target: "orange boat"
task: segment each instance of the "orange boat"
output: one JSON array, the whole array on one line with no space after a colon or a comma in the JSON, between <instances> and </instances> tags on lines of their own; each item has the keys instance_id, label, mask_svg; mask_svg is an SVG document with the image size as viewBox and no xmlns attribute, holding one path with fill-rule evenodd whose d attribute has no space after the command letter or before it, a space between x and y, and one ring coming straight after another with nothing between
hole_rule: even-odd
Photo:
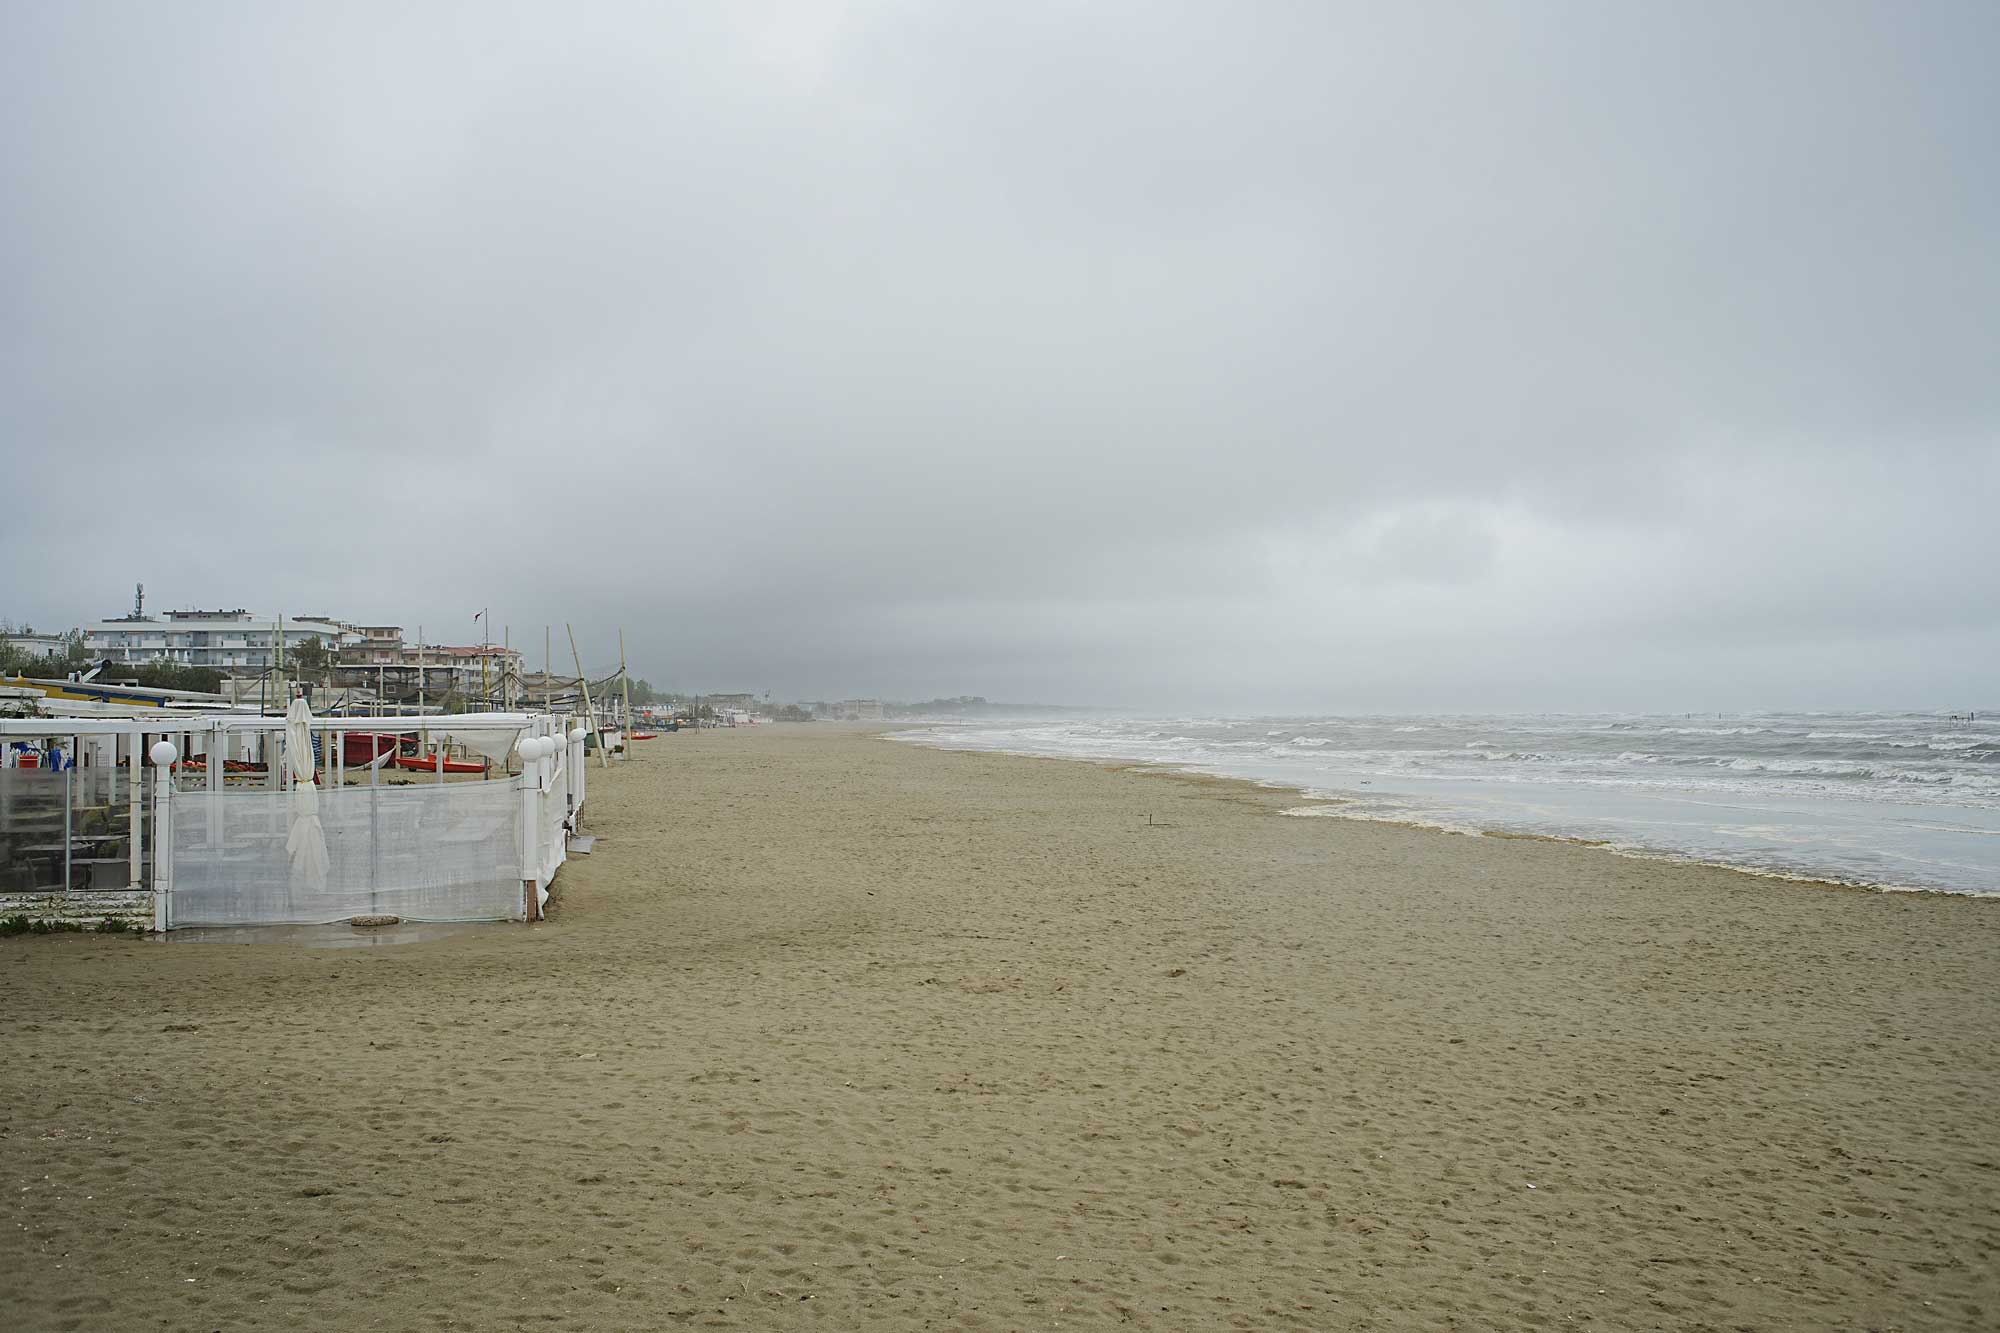
<instances>
[{"instance_id":1,"label":"orange boat","mask_svg":"<svg viewBox=\"0 0 2000 1333\"><path fill-rule=\"evenodd\" d=\"M631 739L636 740L648 740L657 738L657 733L652 733L636 732L631 735Z\"/></svg>"}]
</instances>

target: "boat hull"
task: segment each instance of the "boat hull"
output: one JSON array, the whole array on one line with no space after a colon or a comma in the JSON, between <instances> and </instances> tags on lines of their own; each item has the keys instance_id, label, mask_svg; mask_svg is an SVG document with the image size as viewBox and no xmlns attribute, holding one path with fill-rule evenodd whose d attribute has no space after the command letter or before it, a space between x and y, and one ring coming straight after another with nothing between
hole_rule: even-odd
<instances>
[{"instance_id":1,"label":"boat hull","mask_svg":"<svg viewBox=\"0 0 2000 1333\"><path fill-rule=\"evenodd\" d=\"M377 758L395 753L405 738L394 734L349 732L342 735L343 758L346 765L365 766L373 763Z\"/></svg>"},{"instance_id":2,"label":"boat hull","mask_svg":"<svg viewBox=\"0 0 2000 1333\"><path fill-rule=\"evenodd\" d=\"M394 761L397 767L408 770L435 773L439 771L440 764L444 773L483 773L487 767L484 763L448 759L437 756L419 756L397 755Z\"/></svg>"}]
</instances>

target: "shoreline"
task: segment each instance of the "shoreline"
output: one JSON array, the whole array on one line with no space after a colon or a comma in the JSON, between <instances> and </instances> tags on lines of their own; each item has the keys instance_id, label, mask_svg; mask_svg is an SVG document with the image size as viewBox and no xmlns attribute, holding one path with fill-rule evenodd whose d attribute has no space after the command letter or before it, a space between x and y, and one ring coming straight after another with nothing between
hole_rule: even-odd
<instances>
[{"instance_id":1,"label":"shoreline","mask_svg":"<svg viewBox=\"0 0 2000 1333\"><path fill-rule=\"evenodd\" d=\"M0 940L0 999L17 1018L0 1078L13 1111L0 1133L0 1323L22 1327L852 1328L1448 1326L1983 1328L2000 1307L2000 1172L1985 1145L2000 1087L2000 919L1960 898L1792 891L1726 871L1583 855L1581 847L1281 815L1288 793L1208 775L884 744L866 731L796 726L682 734L593 777L586 827L600 842L564 867L549 920L345 949L267 938L178 950L75 935Z\"/></svg>"},{"instance_id":2,"label":"shoreline","mask_svg":"<svg viewBox=\"0 0 2000 1333\"><path fill-rule=\"evenodd\" d=\"M1546 842L1586 848L1637 861L1664 865L1709 868L1774 882L1869 893L1975 899L2000 903L2000 886L1983 890L1833 878L1824 874L1767 869L1683 853L1573 835L1478 827L1464 827L1416 818L1345 813L1331 807L1358 802L1359 797L1329 794L1322 788L1207 771L1168 760L1110 759L1084 755L1062 756L996 748L931 745L897 738L899 732L922 730L937 724L917 722L878 732L877 739L950 753L1004 755L1015 758L1096 765L1110 771L1156 772L1160 774L1241 784L1285 793L1315 804L1282 813L1297 816L1337 819L1345 822L1375 824L1462 837Z\"/></svg>"}]
</instances>

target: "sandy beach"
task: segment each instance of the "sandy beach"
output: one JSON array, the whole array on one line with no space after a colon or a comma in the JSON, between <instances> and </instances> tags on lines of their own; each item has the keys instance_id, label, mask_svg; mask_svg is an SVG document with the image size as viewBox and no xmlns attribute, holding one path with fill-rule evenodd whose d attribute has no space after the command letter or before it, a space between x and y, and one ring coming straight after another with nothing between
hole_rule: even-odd
<instances>
[{"instance_id":1,"label":"sandy beach","mask_svg":"<svg viewBox=\"0 0 2000 1333\"><path fill-rule=\"evenodd\" d=\"M132 940L76 936L1 940L0 1328L41 1329L1235 1328L1980 1329L2000 1324L2000 902L1839 890L1634 860L1563 844L1281 816L1298 798L1237 783L885 743L870 729L794 726L663 736L590 784L594 854L571 861L546 924Z\"/></svg>"}]
</instances>

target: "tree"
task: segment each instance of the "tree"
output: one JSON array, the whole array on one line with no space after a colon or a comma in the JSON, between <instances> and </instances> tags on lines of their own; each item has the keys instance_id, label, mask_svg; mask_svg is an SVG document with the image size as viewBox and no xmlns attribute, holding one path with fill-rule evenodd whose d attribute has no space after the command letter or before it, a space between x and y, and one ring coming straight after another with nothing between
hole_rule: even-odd
<instances>
[{"instance_id":1,"label":"tree","mask_svg":"<svg viewBox=\"0 0 2000 1333\"><path fill-rule=\"evenodd\" d=\"M48 679L60 679L84 666L87 660L83 636L80 630L72 630L62 636L62 647L55 652L34 655L15 642L0 628L0 674ZM33 633L31 629L23 627L21 634Z\"/></svg>"},{"instance_id":2,"label":"tree","mask_svg":"<svg viewBox=\"0 0 2000 1333\"><path fill-rule=\"evenodd\" d=\"M316 681L321 684L328 683L330 654L317 635L308 637L293 649L292 659L297 678L303 681Z\"/></svg>"}]
</instances>

